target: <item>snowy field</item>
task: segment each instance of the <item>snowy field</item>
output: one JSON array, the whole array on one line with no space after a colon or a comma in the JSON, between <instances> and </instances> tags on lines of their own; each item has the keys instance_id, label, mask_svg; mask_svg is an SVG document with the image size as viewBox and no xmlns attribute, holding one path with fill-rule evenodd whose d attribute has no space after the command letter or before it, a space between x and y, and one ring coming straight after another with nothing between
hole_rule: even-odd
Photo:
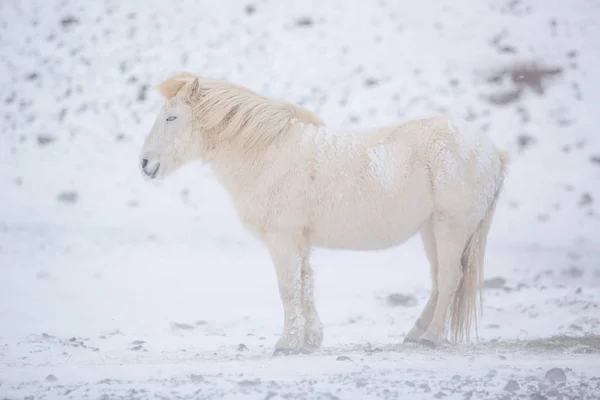
<instances>
[{"instance_id":1,"label":"snowy field","mask_svg":"<svg viewBox=\"0 0 600 400\"><path fill-rule=\"evenodd\" d=\"M0 399L430 399L600 399L600 137L598 111L600 100L600 5L596 0L302 0L141 1L0 0ZM267 96L282 98L313 110L335 129L361 129L445 112L473 120L513 157L488 242L484 308L478 340L431 349L401 343L426 302L430 289L428 265L418 236L395 249L378 252L317 251L314 258L317 306L326 329L323 348L315 354L284 357L271 356L283 322L275 274L266 250L241 228L228 197L208 169L195 162L160 184L144 181L138 167L138 153L162 101L152 87L179 69L240 83Z\"/></svg>"}]
</instances>

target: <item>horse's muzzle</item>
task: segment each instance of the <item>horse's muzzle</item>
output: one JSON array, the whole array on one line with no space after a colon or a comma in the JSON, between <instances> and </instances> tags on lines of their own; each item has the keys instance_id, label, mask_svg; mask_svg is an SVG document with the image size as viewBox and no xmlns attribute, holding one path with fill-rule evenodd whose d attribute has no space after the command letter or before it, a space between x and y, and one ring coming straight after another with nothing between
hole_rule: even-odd
<instances>
[{"instance_id":1,"label":"horse's muzzle","mask_svg":"<svg viewBox=\"0 0 600 400\"><path fill-rule=\"evenodd\" d=\"M144 158L141 162L141 168L144 174L150 178L153 179L155 178L160 168L160 163L156 163L154 166L150 165L148 159Z\"/></svg>"}]
</instances>

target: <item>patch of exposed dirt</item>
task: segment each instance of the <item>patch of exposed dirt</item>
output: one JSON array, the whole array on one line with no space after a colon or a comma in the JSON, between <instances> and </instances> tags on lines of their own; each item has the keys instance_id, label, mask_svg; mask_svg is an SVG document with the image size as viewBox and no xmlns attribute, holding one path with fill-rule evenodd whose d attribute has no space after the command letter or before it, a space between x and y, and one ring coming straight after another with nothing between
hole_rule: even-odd
<instances>
[{"instance_id":1,"label":"patch of exposed dirt","mask_svg":"<svg viewBox=\"0 0 600 400\"><path fill-rule=\"evenodd\" d=\"M504 66L490 73L486 78L486 82L491 85L500 86L506 86L507 82L510 88L504 89L498 89L484 97L487 101L495 105L504 105L518 102L526 91L532 92L538 95L544 95L547 89L553 80L562 76L564 72L563 67L553 66L545 66L535 62L530 63L520 63Z\"/></svg>"}]
</instances>

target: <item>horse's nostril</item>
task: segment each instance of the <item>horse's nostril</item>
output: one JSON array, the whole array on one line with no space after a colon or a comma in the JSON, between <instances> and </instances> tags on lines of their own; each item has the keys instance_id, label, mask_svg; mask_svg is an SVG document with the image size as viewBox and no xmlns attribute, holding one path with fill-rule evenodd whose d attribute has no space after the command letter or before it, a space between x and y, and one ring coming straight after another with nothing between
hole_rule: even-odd
<instances>
[{"instance_id":1,"label":"horse's nostril","mask_svg":"<svg viewBox=\"0 0 600 400\"><path fill-rule=\"evenodd\" d=\"M148 163L148 160L144 158L143 160L142 158L142 168L145 168Z\"/></svg>"}]
</instances>

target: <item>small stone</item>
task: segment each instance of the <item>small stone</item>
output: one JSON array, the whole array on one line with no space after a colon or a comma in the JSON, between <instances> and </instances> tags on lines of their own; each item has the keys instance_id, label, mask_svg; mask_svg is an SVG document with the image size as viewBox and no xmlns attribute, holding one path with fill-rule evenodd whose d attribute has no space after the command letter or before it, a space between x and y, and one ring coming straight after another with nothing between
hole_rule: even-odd
<instances>
[{"instance_id":1,"label":"small stone","mask_svg":"<svg viewBox=\"0 0 600 400\"><path fill-rule=\"evenodd\" d=\"M557 383L566 382L567 379L564 370L560 368L553 368L549 370L548 370L545 375L545 379L553 383Z\"/></svg>"},{"instance_id":2,"label":"small stone","mask_svg":"<svg viewBox=\"0 0 600 400\"><path fill-rule=\"evenodd\" d=\"M53 137L54 136L41 134L37 136L37 141L38 145L42 146L53 143L56 139Z\"/></svg>"},{"instance_id":3,"label":"small stone","mask_svg":"<svg viewBox=\"0 0 600 400\"><path fill-rule=\"evenodd\" d=\"M336 361L351 361L351 358L347 356L338 356L336 359Z\"/></svg>"},{"instance_id":4,"label":"small stone","mask_svg":"<svg viewBox=\"0 0 600 400\"><path fill-rule=\"evenodd\" d=\"M79 20L76 17L72 16L65 16L60 20L60 24L64 27L70 27L79 24Z\"/></svg>"},{"instance_id":5,"label":"small stone","mask_svg":"<svg viewBox=\"0 0 600 400\"><path fill-rule=\"evenodd\" d=\"M535 138L531 136L526 134L523 134L518 136L518 145L521 151L528 147L532 145L536 141Z\"/></svg>"},{"instance_id":6,"label":"small stone","mask_svg":"<svg viewBox=\"0 0 600 400\"><path fill-rule=\"evenodd\" d=\"M58 381L58 379L55 375L51 374L50 373L47 377L46 375L45 381L50 382L54 382Z\"/></svg>"},{"instance_id":7,"label":"small stone","mask_svg":"<svg viewBox=\"0 0 600 400\"><path fill-rule=\"evenodd\" d=\"M308 27L313 25L313 21L311 18L307 17L303 17L296 20L296 25L302 27Z\"/></svg>"},{"instance_id":8,"label":"small stone","mask_svg":"<svg viewBox=\"0 0 600 400\"><path fill-rule=\"evenodd\" d=\"M493 369L489 371L486 376L488 378L493 378L497 375L497 371Z\"/></svg>"},{"instance_id":9,"label":"small stone","mask_svg":"<svg viewBox=\"0 0 600 400\"><path fill-rule=\"evenodd\" d=\"M259 378L252 380L242 380L238 382L238 385L246 387L253 386L257 386L261 384L261 382Z\"/></svg>"},{"instance_id":10,"label":"small stone","mask_svg":"<svg viewBox=\"0 0 600 400\"><path fill-rule=\"evenodd\" d=\"M484 281L484 287L487 289L501 289L505 287L506 281L504 278L500 277L495 277Z\"/></svg>"},{"instance_id":11,"label":"small stone","mask_svg":"<svg viewBox=\"0 0 600 400\"><path fill-rule=\"evenodd\" d=\"M238 345L237 350L239 352L247 351L250 349L244 344L242 343Z\"/></svg>"},{"instance_id":12,"label":"small stone","mask_svg":"<svg viewBox=\"0 0 600 400\"><path fill-rule=\"evenodd\" d=\"M251 15L255 13L256 11L256 7L253 5L249 4L245 6L245 12L247 15Z\"/></svg>"},{"instance_id":13,"label":"small stone","mask_svg":"<svg viewBox=\"0 0 600 400\"><path fill-rule=\"evenodd\" d=\"M368 385L368 381L365 379L357 379L355 383L357 388L361 388L366 386Z\"/></svg>"},{"instance_id":14,"label":"small stone","mask_svg":"<svg viewBox=\"0 0 600 400\"><path fill-rule=\"evenodd\" d=\"M424 392L428 393L431 392L431 387L430 389L429 385L425 384L421 384L420 386L419 384L419 388L421 388Z\"/></svg>"},{"instance_id":15,"label":"small stone","mask_svg":"<svg viewBox=\"0 0 600 400\"><path fill-rule=\"evenodd\" d=\"M393 293L388 295L386 301L387 305L394 307L398 306L407 307L412 307L417 305L417 299L412 295L408 295L397 293Z\"/></svg>"},{"instance_id":16,"label":"small stone","mask_svg":"<svg viewBox=\"0 0 600 400\"><path fill-rule=\"evenodd\" d=\"M57 200L61 202L66 203L73 204L77 202L78 198L78 193L75 191L64 191L60 193L59 193L57 197Z\"/></svg>"},{"instance_id":17,"label":"small stone","mask_svg":"<svg viewBox=\"0 0 600 400\"><path fill-rule=\"evenodd\" d=\"M582 269L578 267L573 265L568 268L563 270L561 274L575 278L577 278L581 277L584 273Z\"/></svg>"},{"instance_id":18,"label":"small stone","mask_svg":"<svg viewBox=\"0 0 600 400\"><path fill-rule=\"evenodd\" d=\"M193 374L189 375L189 377L192 382L197 383L205 382L203 375L197 374Z\"/></svg>"},{"instance_id":19,"label":"small stone","mask_svg":"<svg viewBox=\"0 0 600 400\"><path fill-rule=\"evenodd\" d=\"M591 162L600 166L600 155L594 155L590 157L590 162Z\"/></svg>"},{"instance_id":20,"label":"small stone","mask_svg":"<svg viewBox=\"0 0 600 400\"><path fill-rule=\"evenodd\" d=\"M505 386L504 389L505 391L514 392L519 390L520 389L520 385L514 380L509 380Z\"/></svg>"},{"instance_id":21,"label":"small stone","mask_svg":"<svg viewBox=\"0 0 600 400\"><path fill-rule=\"evenodd\" d=\"M171 329L174 330L191 330L195 329L195 327L189 324L183 323L172 322L171 325Z\"/></svg>"},{"instance_id":22,"label":"small stone","mask_svg":"<svg viewBox=\"0 0 600 400\"><path fill-rule=\"evenodd\" d=\"M594 200L590 193L586 192L582 194L578 203L579 208L580 207L584 207L593 203L593 199Z\"/></svg>"}]
</instances>

